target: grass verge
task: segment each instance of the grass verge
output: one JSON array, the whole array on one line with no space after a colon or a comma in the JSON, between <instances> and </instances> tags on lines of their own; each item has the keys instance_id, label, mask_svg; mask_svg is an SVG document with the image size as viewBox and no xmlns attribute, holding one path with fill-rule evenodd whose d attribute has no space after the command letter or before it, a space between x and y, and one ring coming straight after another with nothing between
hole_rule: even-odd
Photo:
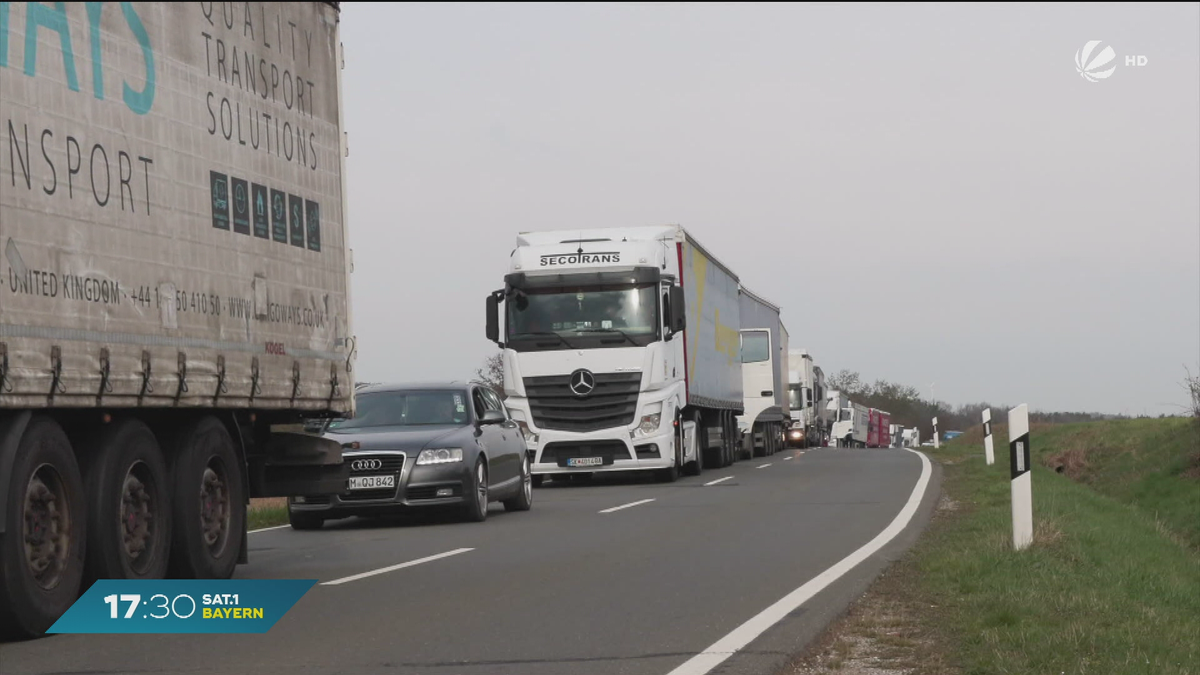
<instances>
[{"instance_id":1,"label":"grass verge","mask_svg":"<svg viewBox=\"0 0 1200 675\"><path fill-rule=\"evenodd\" d=\"M856 605L785 672L810 674L904 673L961 674L1007 673L1196 675L1200 668L1200 558L1188 535L1190 496L1200 489L1200 481L1189 477L1187 465L1193 431L1187 420L1139 420L1033 428L1030 439L1037 458L1032 476L1035 529L1035 544L1023 552L1013 552L1006 433L996 428L997 464L986 467L979 435L970 433L938 450L923 448L943 465L943 492L937 514L917 545L882 576ZM1086 466L1072 477L1055 462L1074 447L1085 447Z\"/></svg>"},{"instance_id":2,"label":"grass verge","mask_svg":"<svg viewBox=\"0 0 1200 675\"><path fill-rule=\"evenodd\" d=\"M248 530L258 529L288 524L287 510L286 505L287 501L285 497L273 498L252 499L247 512Z\"/></svg>"}]
</instances>

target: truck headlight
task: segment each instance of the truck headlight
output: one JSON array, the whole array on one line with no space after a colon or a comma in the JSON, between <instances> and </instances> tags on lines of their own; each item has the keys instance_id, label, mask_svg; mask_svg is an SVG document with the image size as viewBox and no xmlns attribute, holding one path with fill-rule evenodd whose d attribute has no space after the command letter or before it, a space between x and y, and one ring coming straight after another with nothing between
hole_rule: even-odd
<instances>
[{"instance_id":1,"label":"truck headlight","mask_svg":"<svg viewBox=\"0 0 1200 675\"><path fill-rule=\"evenodd\" d=\"M791 437L794 439L798 439L802 437L802 433L801 431L797 429L793 429L791 432Z\"/></svg>"},{"instance_id":2,"label":"truck headlight","mask_svg":"<svg viewBox=\"0 0 1200 675\"><path fill-rule=\"evenodd\" d=\"M463 455L462 449L454 448L456 449L430 449L422 450L416 462L417 465L428 465L461 462Z\"/></svg>"},{"instance_id":3,"label":"truck headlight","mask_svg":"<svg viewBox=\"0 0 1200 675\"><path fill-rule=\"evenodd\" d=\"M655 413L643 416L639 425L638 430L642 435L647 436L652 435L659 428L661 420L661 413Z\"/></svg>"}]
</instances>

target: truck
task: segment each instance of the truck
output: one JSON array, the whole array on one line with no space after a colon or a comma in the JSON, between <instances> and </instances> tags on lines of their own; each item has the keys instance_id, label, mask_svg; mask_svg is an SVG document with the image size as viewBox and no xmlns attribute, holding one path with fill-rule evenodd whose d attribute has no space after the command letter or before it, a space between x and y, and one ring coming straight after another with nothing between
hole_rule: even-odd
<instances>
[{"instance_id":1,"label":"truck","mask_svg":"<svg viewBox=\"0 0 1200 675\"><path fill-rule=\"evenodd\" d=\"M505 403L526 439L532 458L533 484L599 472L654 472L659 480L673 483L681 473L698 474L706 467L726 467L737 460L737 416L744 412L740 350L739 277L679 224L519 233L502 287L486 297L486 336L501 349Z\"/></svg>"},{"instance_id":2,"label":"truck","mask_svg":"<svg viewBox=\"0 0 1200 675\"><path fill-rule=\"evenodd\" d=\"M770 456L783 449L786 431L791 424L787 387L788 377L788 333L781 319L780 308L742 285L740 289L741 351L744 412L738 419L742 457Z\"/></svg>"},{"instance_id":3,"label":"truck","mask_svg":"<svg viewBox=\"0 0 1200 675\"><path fill-rule=\"evenodd\" d=\"M828 432L829 412L826 408L826 396L823 371L820 367L815 365L811 356L806 349L790 350L788 359L789 367L789 400L791 407L791 422L787 437L787 444L792 447L809 447L822 445Z\"/></svg>"},{"instance_id":4,"label":"truck","mask_svg":"<svg viewBox=\"0 0 1200 675\"><path fill-rule=\"evenodd\" d=\"M919 431L919 427L914 427L903 430L901 447L912 448L916 448L921 446Z\"/></svg>"},{"instance_id":5,"label":"truck","mask_svg":"<svg viewBox=\"0 0 1200 675\"><path fill-rule=\"evenodd\" d=\"M832 426L831 435L831 440L838 447L862 448L867 446L871 415L870 410L866 407L851 401L840 394L831 398L829 405L831 409L837 411L837 417Z\"/></svg>"},{"instance_id":6,"label":"truck","mask_svg":"<svg viewBox=\"0 0 1200 675\"><path fill-rule=\"evenodd\" d=\"M340 493L349 475L338 444L303 431L309 419L354 413L354 351L350 305L350 252L347 248L339 3L5 3L0 3L0 127L6 147L0 154L0 520L0 632L7 637L41 636L96 579L231 578L236 564L248 562L246 511L250 497Z\"/></svg>"}]
</instances>

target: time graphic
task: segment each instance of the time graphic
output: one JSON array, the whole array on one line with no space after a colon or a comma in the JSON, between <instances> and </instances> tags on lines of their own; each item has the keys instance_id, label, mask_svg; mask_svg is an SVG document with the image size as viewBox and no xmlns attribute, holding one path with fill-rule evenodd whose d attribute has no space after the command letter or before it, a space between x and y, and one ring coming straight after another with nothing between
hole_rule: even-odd
<instances>
[{"instance_id":1,"label":"time graphic","mask_svg":"<svg viewBox=\"0 0 1200 675\"><path fill-rule=\"evenodd\" d=\"M49 629L50 633L265 633L295 605L317 580L99 580Z\"/></svg>"}]
</instances>

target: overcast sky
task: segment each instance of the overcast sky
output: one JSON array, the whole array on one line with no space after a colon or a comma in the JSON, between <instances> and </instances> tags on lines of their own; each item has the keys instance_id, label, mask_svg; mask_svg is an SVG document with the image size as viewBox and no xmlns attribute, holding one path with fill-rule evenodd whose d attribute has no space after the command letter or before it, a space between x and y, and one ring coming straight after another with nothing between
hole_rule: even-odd
<instances>
[{"instance_id":1,"label":"overcast sky","mask_svg":"<svg viewBox=\"0 0 1200 675\"><path fill-rule=\"evenodd\" d=\"M1027 402L1034 410L1083 410L1131 414L1180 411L1185 364L1200 373L1200 5L863 5L438 5L345 3L341 25L346 54L344 100L350 141L348 218L354 255L354 328L359 340L358 380L466 378L496 347L484 337L484 297L501 285L518 230L681 223L754 290L781 305L793 348L807 347L828 374L843 368L919 387L948 402ZM1118 66L1107 79L1089 83L1076 71L1075 54L1091 39L1113 47ZM1145 55L1143 67L1124 66L1125 56Z\"/></svg>"}]
</instances>

